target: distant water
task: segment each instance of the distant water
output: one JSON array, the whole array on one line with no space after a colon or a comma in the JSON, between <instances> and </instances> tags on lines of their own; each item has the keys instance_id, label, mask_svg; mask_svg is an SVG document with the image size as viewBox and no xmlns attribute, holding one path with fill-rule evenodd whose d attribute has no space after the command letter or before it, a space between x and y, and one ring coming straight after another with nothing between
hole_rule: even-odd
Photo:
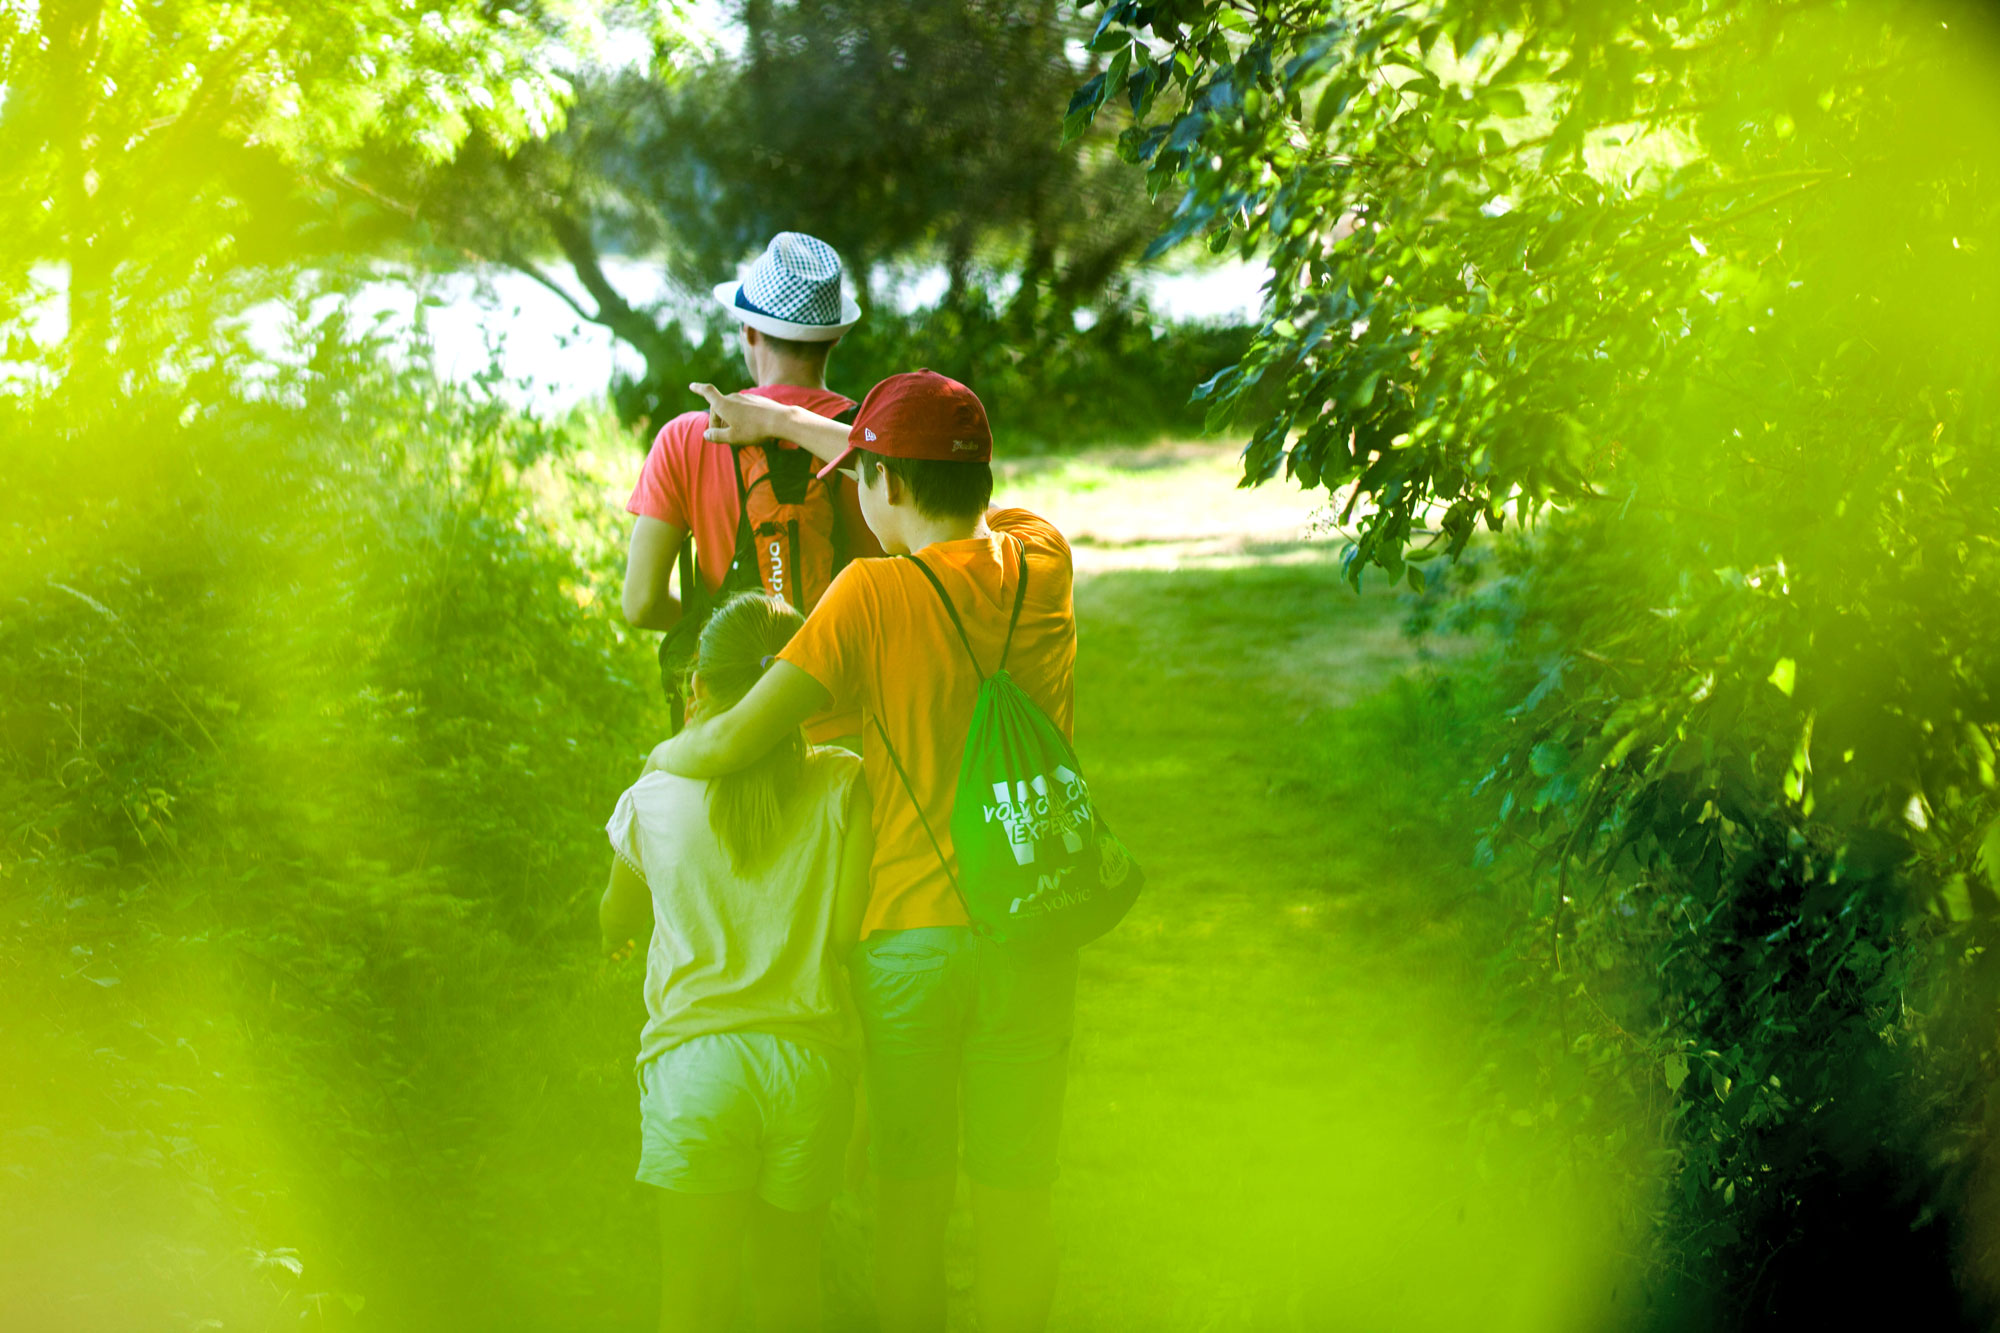
<instances>
[{"instance_id":1,"label":"distant water","mask_svg":"<svg viewBox=\"0 0 2000 1333\"><path fill-rule=\"evenodd\" d=\"M441 372L454 377L471 377L496 360L505 376L507 397L542 410L558 410L604 391L615 370L635 373L643 367L639 357L602 327L580 319L558 296L513 270L497 269L481 274L458 274L440 279L431 294L441 303L427 310L427 323ZM1267 272L1262 266L1238 262L1224 267L1147 275L1138 285L1158 313L1172 320L1235 321L1255 318ZM406 285L374 284L360 295L357 315L385 315L389 327L408 327L418 298ZM606 266L612 279L632 302L675 306L654 266L625 261ZM942 272L920 272L878 294L878 298L901 309L921 308L941 298L946 281Z\"/></svg>"},{"instance_id":2,"label":"distant water","mask_svg":"<svg viewBox=\"0 0 2000 1333\"><path fill-rule=\"evenodd\" d=\"M386 280L364 284L347 302L350 319L359 325L376 324L383 333L396 338L413 329L420 307L440 372L466 380L497 363L504 380L500 390L509 400L545 412L558 411L604 392L615 370L636 372L643 363L605 329L582 319L560 297L515 270L497 268L425 277L420 285ZM1160 315L1173 320L1233 321L1253 319L1259 309L1265 267L1235 261L1210 267L1143 274L1135 285ZM688 298L670 292L660 267L642 261L610 260L606 274L633 305L688 309ZM944 294L945 274L935 268L911 270L880 285L876 298L905 311L932 304ZM253 308L246 317L251 341L275 359L285 355L287 310L275 304ZM35 337L46 342L62 338L64 321L59 297L48 300L30 323ZM60 291L63 275L59 268L36 274L51 290ZM550 275L576 291L568 274L551 265ZM315 307L316 317L331 306ZM10 367L0 363L0 379Z\"/></svg>"}]
</instances>

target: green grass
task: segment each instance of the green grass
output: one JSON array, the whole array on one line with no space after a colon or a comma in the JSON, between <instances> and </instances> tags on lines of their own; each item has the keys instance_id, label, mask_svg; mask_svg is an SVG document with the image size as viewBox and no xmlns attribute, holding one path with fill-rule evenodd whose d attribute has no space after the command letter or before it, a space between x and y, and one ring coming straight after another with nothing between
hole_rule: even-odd
<instances>
[{"instance_id":1,"label":"green grass","mask_svg":"<svg viewBox=\"0 0 2000 1333\"><path fill-rule=\"evenodd\" d=\"M1490 1061L1479 968L1493 923L1467 904L1472 831L1458 824L1451 707L1414 680L1394 598L1353 594L1326 558L1296 565L1102 573L1080 589L1079 744L1101 800L1150 871L1149 891L1121 930L1086 952L1060 1207L1068 1241L1056 1327L1070 1329L1596 1327L1618 1274L1600 1242L1604 1200L1545 1171L1546 1147L1527 1133L1481 1141L1468 1092Z\"/></svg>"}]
</instances>

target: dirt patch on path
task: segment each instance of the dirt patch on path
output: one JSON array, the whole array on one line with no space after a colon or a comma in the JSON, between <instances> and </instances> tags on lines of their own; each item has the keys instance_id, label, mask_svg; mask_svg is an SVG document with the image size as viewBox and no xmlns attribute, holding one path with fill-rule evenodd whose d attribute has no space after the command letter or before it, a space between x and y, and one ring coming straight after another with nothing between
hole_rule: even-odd
<instances>
[{"instance_id":1,"label":"dirt patch on path","mask_svg":"<svg viewBox=\"0 0 2000 1333\"><path fill-rule=\"evenodd\" d=\"M1253 489L1240 487L1240 448L1221 442L1180 442L1006 461L996 465L996 500L1033 509L1053 521L1072 543L1085 635L1095 606L1123 598L1122 584L1096 586L1104 576L1137 573L1192 576L1273 566L1320 566L1320 576L1312 580L1320 605L1237 643L1241 673L1274 705L1299 721L1313 709L1347 704L1416 662L1417 648L1402 632L1401 600L1376 577L1360 595L1329 574L1340 560L1344 541L1325 527L1324 493L1308 493L1281 479ZM1186 655L1163 642L1155 648L1166 660ZM1212 597L1215 584L1204 581L1190 596Z\"/></svg>"},{"instance_id":2,"label":"dirt patch on path","mask_svg":"<svg viewBox=\"0 0 2000 1333\"><path fill-rule=\"evenodd\" d=\"M1247 565L1305 563L1339 559L1340 538L1313 536L1320 502L1284 481L1249 489L1239 488L1240 456L1235 445L1197 441L1005 461L995 466L998 502L1021 504L1051 518L1071 540L1079 575L1126 569L1224 568Z\"/></svg>"}]
</instances>

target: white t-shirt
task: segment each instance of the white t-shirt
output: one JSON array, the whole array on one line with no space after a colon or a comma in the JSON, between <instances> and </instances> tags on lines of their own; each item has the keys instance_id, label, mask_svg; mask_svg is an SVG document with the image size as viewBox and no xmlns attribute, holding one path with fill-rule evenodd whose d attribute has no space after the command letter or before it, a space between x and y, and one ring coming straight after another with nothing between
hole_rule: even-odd
<instances>
[{"instance_id":1,"label":"white t-shirt","mask_svg":"<svg viewBox=\"0 0 2000 1333\"><path fill-rule=\"evenodd\" d=\"M705 804L706 782L650 772L622 795L606 828L614 852L649 884L656 924L649 947L645 997L649 1018L640 1041L639 1064L696 1036L735 1031L758 1031L801 1042L850 1067L859 1047L858 1029L834 941L842 858L852 787L860 772L860 760L843 749L809 750L802 784L787 815L782 844L746 876L738 876L710 825Z\"/></svg>"}]
</instances>

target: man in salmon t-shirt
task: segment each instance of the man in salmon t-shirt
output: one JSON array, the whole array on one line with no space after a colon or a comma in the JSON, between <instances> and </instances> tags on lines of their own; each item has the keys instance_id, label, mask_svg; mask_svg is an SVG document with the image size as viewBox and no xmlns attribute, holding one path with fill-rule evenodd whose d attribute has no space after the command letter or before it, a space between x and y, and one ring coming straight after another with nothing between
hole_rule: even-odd
<instances>
[{"instance_id":1,"label":"man in salmon t-shirt","mask_svg":"<svg viewBox=\"0 0 2000 1333\"><path fill-rule=\"evenodd\" d=\"M944 1232L960 1158L958 1113L963 1099L963 1165L974 1186L977 1324L986 1333L1039 1329L1046 1323L1056 1272L1048 1218L1074 1008L1075 955L1029 962L974 937L949 868L951 811L979 677L925 573L904 558L853 561L762 678L735 708L701 720L655 750L650 764L687 777L715 777L750 764L805 718L827 707L863 712L863 769L874 803L870 902L849 968L863 1029L878 1194L876 1280L880 1326L891 1333L943 1330L946 1307ZM695 386L709 401L716 439L790 438L829 462L825 472L853 465L863 514L886 552L923 561L950 598L982 670L998 664L1024 556L1029 581L1006 669L1066 735L1071 728L1075 630L1070 549L1056 528L1024 509L991 509L991 436L983 406L969 388L931 371L894 376L871 389L850 429L780 404ZM876 730L878 725L904 761L906 788Z\"/></svg>"},{"instance_id":2,"label":"man in salmon t-shirt","mask_svg":"<svg viewBox=\"0 0 2000 1333\"><path fill-rule=\"evenodd\" d=\"M693 410L667 422L655 439L626 509L635 516L623 591L623 613L633 626L669 632L662 653L663 682L676 696L682 659L692 657L692 634L675 635L690 590L670 591L670 577L691 534L695 544L697 575L707 602L724 589L752 592L761 586L809 612L828 586L825 573L796 579L794 588L774 587L762 567L732 574L743 504L738 487L744 468L729 444L706 439L709 414ZM725 311L742 325L743 357L756 386L743 392L831 419L856 407L854 401L825 387L825 371L832 347L860 318L859 306L842 291L842 265L835 250L810 235L786 232L776 236L742 281L719 284L713 293ZM861 515L853 486L836 477L810 487L804 503L831 510L824 525L840 536L843 558L881 554ZM819 743L858 735L860 716L852 711L813 718L806 730ZM797 448L784 441L754 442L767 451Z\"/></svg>"}]
</instances>

